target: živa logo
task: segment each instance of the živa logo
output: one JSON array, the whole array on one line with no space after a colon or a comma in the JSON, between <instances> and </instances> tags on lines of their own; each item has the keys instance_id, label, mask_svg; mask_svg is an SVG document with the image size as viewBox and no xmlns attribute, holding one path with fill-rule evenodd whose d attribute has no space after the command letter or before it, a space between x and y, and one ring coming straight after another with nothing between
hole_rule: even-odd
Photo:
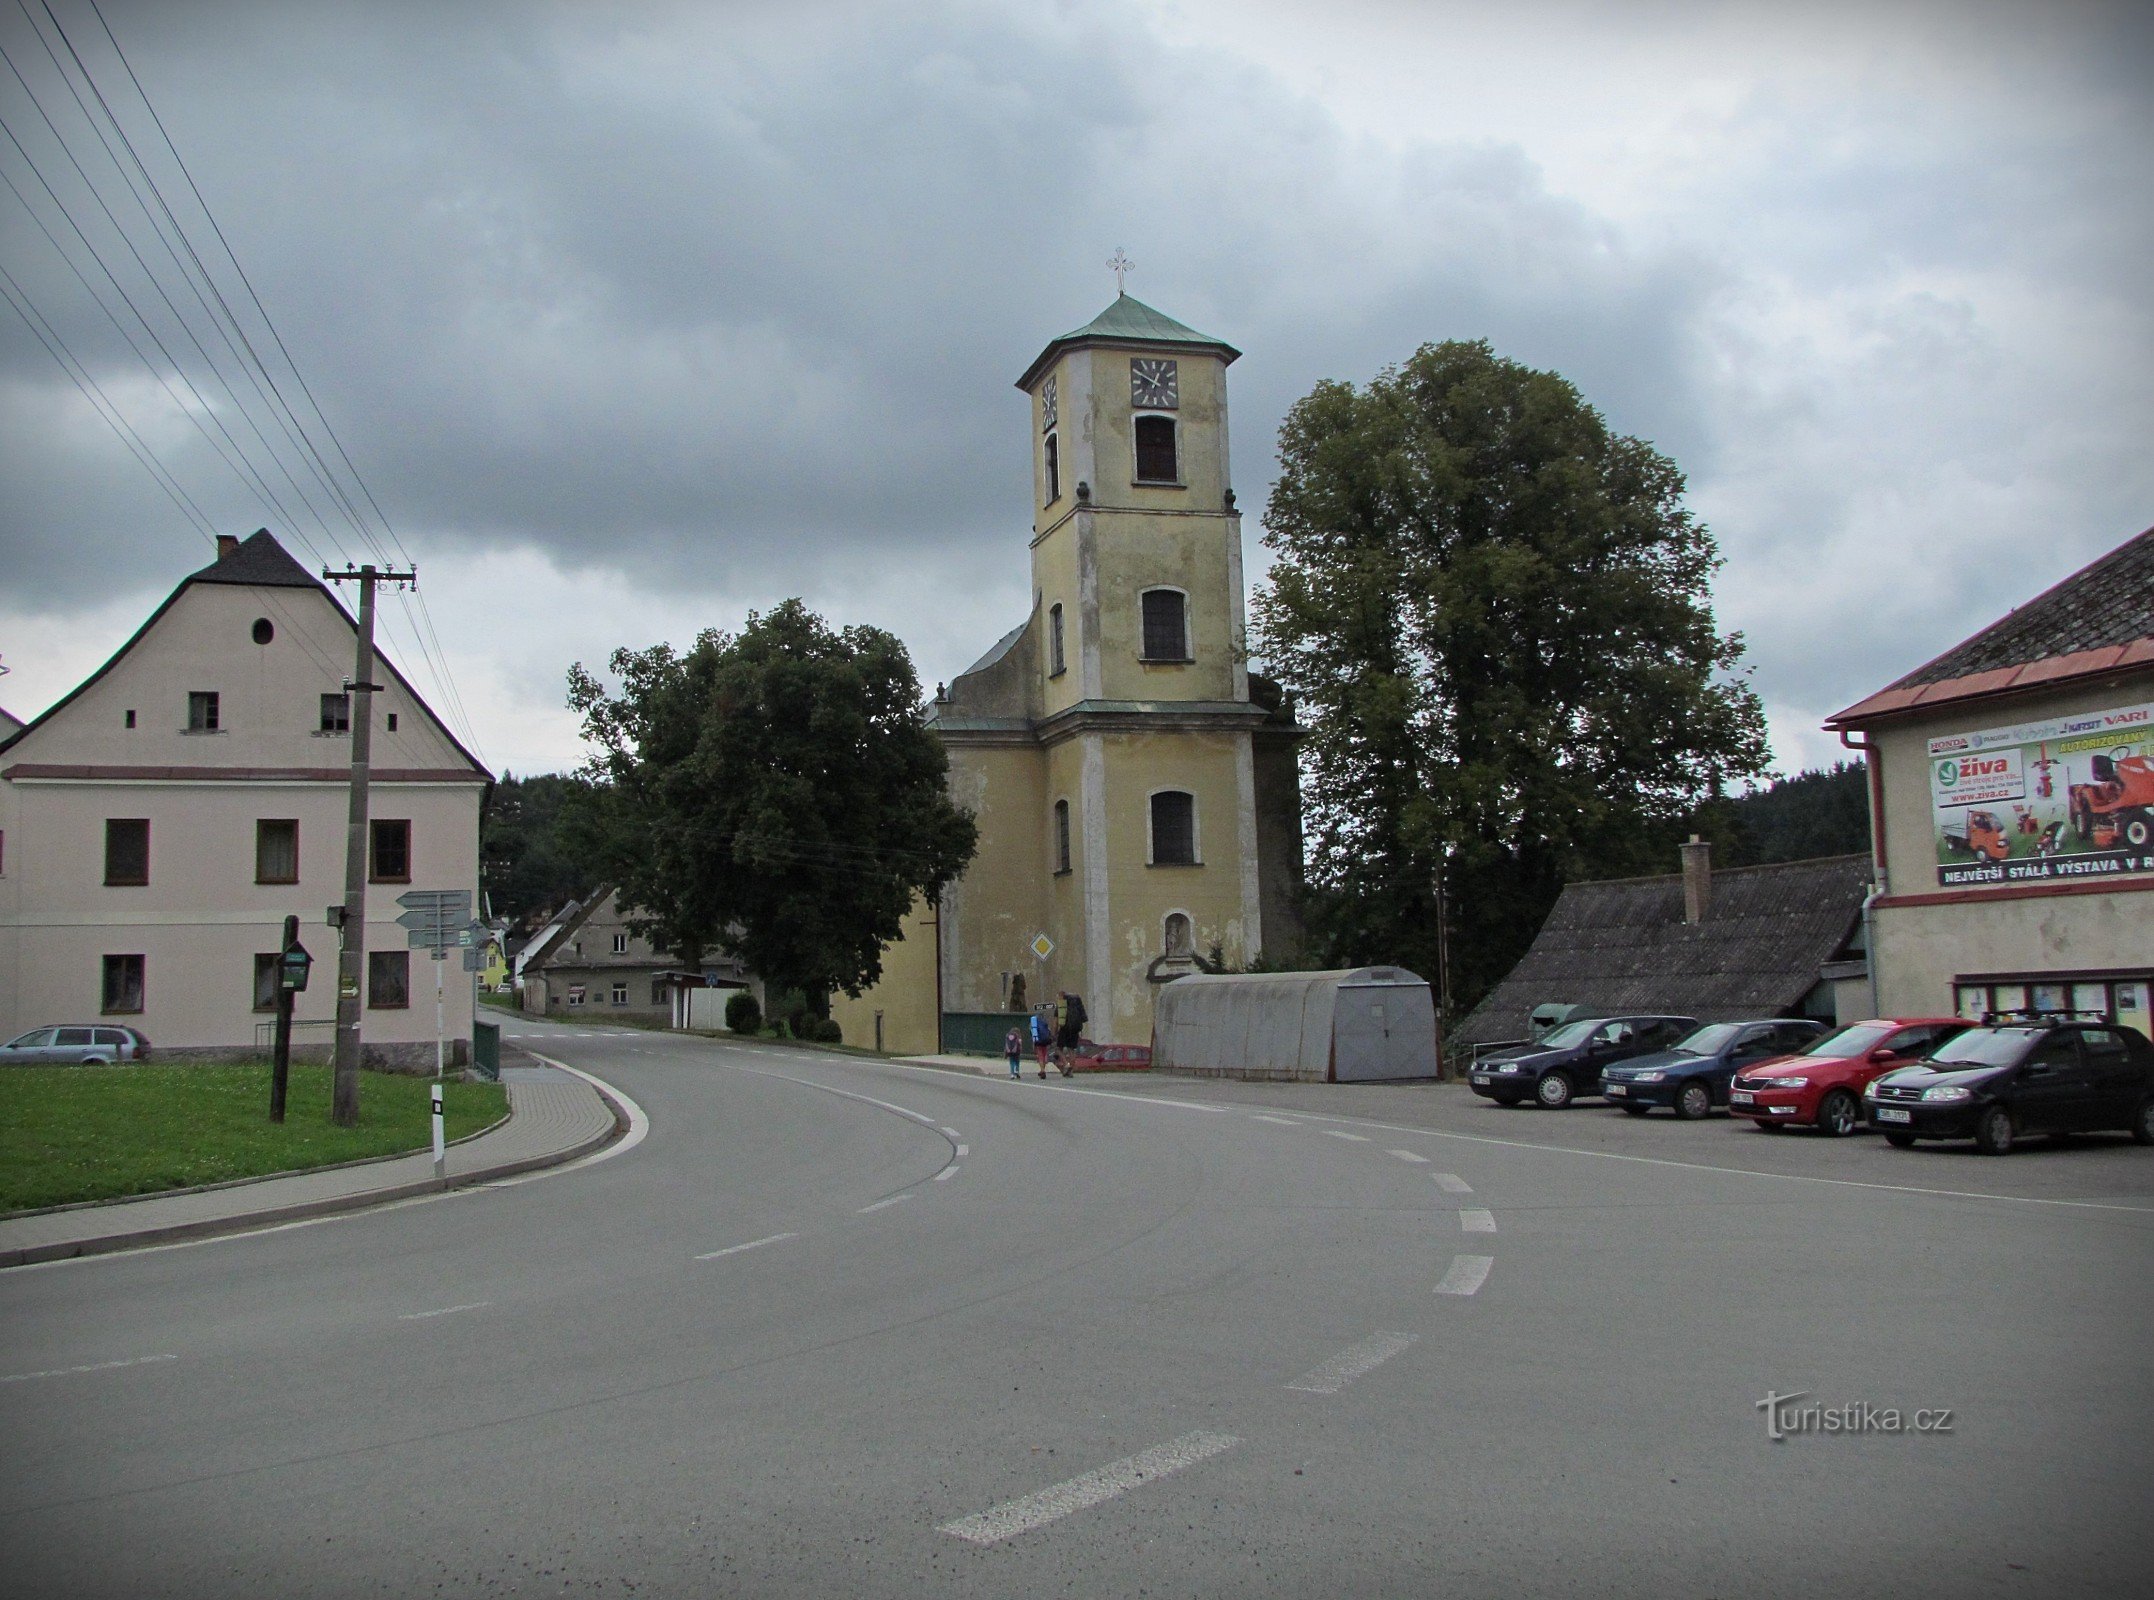
<instances>
[{"instance_id":1,"label":"\u017eiva logo","mask_svg":"<svg viewBox=\"0 0 2154 1600\"><path fill-rule=\"evenodd\" d=\"M1948 789L1956 786L1960 776L1960 762L1954 758L1946 758L1937 764L1937 779L1940 787Z\"/></svg>"}]
</instances>

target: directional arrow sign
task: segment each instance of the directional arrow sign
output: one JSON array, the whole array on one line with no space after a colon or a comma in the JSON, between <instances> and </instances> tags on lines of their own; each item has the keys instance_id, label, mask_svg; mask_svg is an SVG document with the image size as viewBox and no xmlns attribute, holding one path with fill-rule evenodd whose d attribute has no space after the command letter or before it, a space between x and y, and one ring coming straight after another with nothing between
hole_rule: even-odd
<instances>
[{"instance_id":1,"label":"directional arrow sign","mask_svg":"<svg viewBox=\"0 0 2154 1600\"><path fill-rule=\"evenodd\" d=\"M459 924L470 920L472 893L467 890L411 890L397 897L397 904L410 910L429 910Z\"/></svg>"}]
</instances>

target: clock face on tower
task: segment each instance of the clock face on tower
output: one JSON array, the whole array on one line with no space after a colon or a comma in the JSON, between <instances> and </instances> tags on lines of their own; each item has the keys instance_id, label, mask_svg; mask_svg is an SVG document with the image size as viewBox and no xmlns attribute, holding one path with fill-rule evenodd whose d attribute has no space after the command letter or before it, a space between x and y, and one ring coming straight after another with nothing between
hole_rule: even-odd
<instances>
[{"instance_id":1,"label":"clock face on tower","mask_svg":"<svg viewBox=\"0 0 2154 1600\"><path fill-rule=\"evenodd\" d=\"M1178 363L1173 360L1136 358L1131 361L1131 404L1134 409L1176 409L1178 405Z\"/></svg>"},{"instance_id":2,"label":"clock face on tower","mask_svg":"<svg viewBox=\"0 0 2154 1600\"><path fill-rule=\"evenodd\" d=\"M1040 392L1040 398L1042 418L1041 423L1042 432L1052 431L1056 426L1058 397L1056 376L1051 375L1046 378Z\"/></svg>"}]
</instances>

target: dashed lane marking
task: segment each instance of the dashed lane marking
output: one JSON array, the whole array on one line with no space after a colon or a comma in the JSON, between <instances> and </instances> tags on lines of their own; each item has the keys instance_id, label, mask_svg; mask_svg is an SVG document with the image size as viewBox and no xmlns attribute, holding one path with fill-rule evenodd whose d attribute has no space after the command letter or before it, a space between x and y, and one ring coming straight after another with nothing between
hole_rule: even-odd
<instances>
[{"instance_id":1,"label":"dashed lane marking","mask_svg":"<svg viewBox=\"0 0 2154 1600\"><path fill-rule=\"evenodd\" d=\"M969 1155L969 1145L961 1142L956 1145L955 1150L955 1155L961 1159Z\"/></svg>"},{"instance_id":2,"label":"dashed lane marking","mask_svg":"<svg viewBox=\"0 0 2154 1600\"><path fill-rule=\"evenodd\" d=\"M1481 1255L1456 1255L1445 1275L1435 1287L1434 1293L1461 1296L1472 1296L1483 1286L1493 1265L1493 1257Z\"/></svg>"},{"instance_id":3,"label":"dashed lane marking","mask_svg":"<svg viewBox=\"0 0 2154 1600\"><path fill-rule=\"evenodd\" d=\"M1106 1502L1142 1485L1180 1471L1231 1449L1241 1441L1235 1436L1198 1431L1148 1449L1071 1480L1004 1503L978 1514L940 1525L938 1531L984 1546L1001 1542L1081 1510Z\"/></svg>"},{"instance_id":4,"label":"dashed lane marking","mask_svg":"<svg viewBox=\"0 0 2154 1600\"><path fill-rule=\"evenodd\" d=\"M908 1193L891 1196L858 1209L857 1214L869 1214L911 1200L914 1196Z\"/></svg>"},{"instance_id":5,"label":"dashed lane marking","mask_svg":"<svg viewBox=\"0 0 2154 1600\"><path fill-rule=\"evenodd\" d=\"M1387 1153L1403 1161L1416 1164L1427 1164L1428 1158L1417 1153L1402 1149L1390 1149Z\"/></svg>"},{"instance_id":6,"label":"dashed lane marking","mask_svg":"<svg viewBox=\"0 0 2154 1600\"><path fill-rule=\"evenodd\" d=\"M1365 1136L1335 1129L1325 1129L1324 1132L1329 1136L1343 1140L1354 1142L1370 1142Z\"/></svg>"},{"instance_id":7,"label":"dashed lane marking","mask_svg":"<svg viewBox=\"0 0 2154 1600\"><path fill-rule=\"evenodd\" d=\"M1417 1340L1417 1334L1379 1332L1348 1347L1287 1385L1289 1389L1324 1395L1334 1394L1347 1385L1408 1348Z\"/></svg>"},{"instance_id":8,"label":"dashed lane marking","mask_svg":"<svg viewBox=\"0 0 2154 1600\"><path fill-rule=\"evenodd\" d=\"M59 1377L96 1373L176 1360L176 1354L164 1353L140 1357L114 1360L62 1368L0 1376L0 1383L17 1383Z\"/></svg>"},{"instance_id":9,"label":"dashed lane marking","mask_svg":"<svg viewBox=\"0 0 2154 1600\"><path fill-rule=\"evenodd\" d=\"M1455 1194L1469 1194L1473 1192L1470 1185L1457 1175L1449 1173L1438 1173L1433 1175L1437 1184L1447 1192Z\"/></svg>"},{"instance_id":10,"label":"dashed lane marking","mask_svg":"<svg viewBox=\"0 0 2154 1600\"><path fill-rule=\"evenodd\" d=\"M475 1302L411 1313L401 1314L398 1320L425 1320L488 1307L492 1302Z\"/></svg>"},{"instance_id":11,"label":"dashed lane marking","mask_svg":"<svg viewBox=\"0 0 2154 1600\"><path fill-rule=\"evenodd\" d=\"M946 1181L956 1176L961 1169L960 1165L955 1162L933 1175L933 1181L939 1182Z\"/></svg>"},{"instance_id":12,"label":"dashed lane marking","mask_svg":"<svg viewBox=\"0 0 2154 1600\"><path fill-rule=\"evenodd\" d=\"M1492 1212L1484 1208L1462 1208L1458 1214L1462 1231L1472 1233L1494 1233L1498 1230Z\"/></svg>"},{"instance_id":13,"label":"dashed lane marking","mask_svg":"<svg viewBox=\"0 0 2154 1600\"><path fill-rule=\"evenodd\" d=\"M787 1232L724 1248L696 1256L696 1260L705 1261L733 1255L798 1237L796 1233Z\"/></svg>"},{"instance_id":14,"label":"dashed lane marking","mask_svg":"<svg viewBox=\"0 0 2154 1600\"><path fill-rule=\"evenodd\" d=\"M1297 1119L1261 1114L1252 1114L1252 1119L1276 1125L1293 1127L1302 1125Z\"/></svg>"}]
</instances>

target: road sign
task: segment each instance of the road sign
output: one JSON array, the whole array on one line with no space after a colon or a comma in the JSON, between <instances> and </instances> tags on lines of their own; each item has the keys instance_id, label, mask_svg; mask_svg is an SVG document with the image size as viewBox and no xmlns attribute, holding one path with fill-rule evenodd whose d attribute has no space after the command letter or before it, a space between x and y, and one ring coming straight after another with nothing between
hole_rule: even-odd
<instances>
[{"instance_id":1,"label":"road sign","mask_svg":"<svg viewBox=\"0 0 2154 1600\"><path fill-rule=\"evenodd\" d=\"M483 969L483 952L478 949L466 948L462 956L462 967L464 971L475 973Z\"/></svg>"},{"instance_id":2,"label":"road sign","mask_svg":"<svg viewBox=\"0 0 2154 1600\"><path fill-rule=\"evenodd\" d=\"M1042 932L1032 941L1031 948L1038 958L1044 961L1051 955L1055 947L1052 941Z\"/></svg>"},{"instance_id":3,"label":"road sign","mask_svg":"<svg viewBox=\"0 0 2154 1600\"><path fill-rule=\"evenodd\" d=\"M439 953L457 942L458 931L470 920L472 896L469 890L411 890L397 897L397 903L407 909L395 920L408 930L408 942L411 948L426 948Z\"/></svg>"}]
</instances>

